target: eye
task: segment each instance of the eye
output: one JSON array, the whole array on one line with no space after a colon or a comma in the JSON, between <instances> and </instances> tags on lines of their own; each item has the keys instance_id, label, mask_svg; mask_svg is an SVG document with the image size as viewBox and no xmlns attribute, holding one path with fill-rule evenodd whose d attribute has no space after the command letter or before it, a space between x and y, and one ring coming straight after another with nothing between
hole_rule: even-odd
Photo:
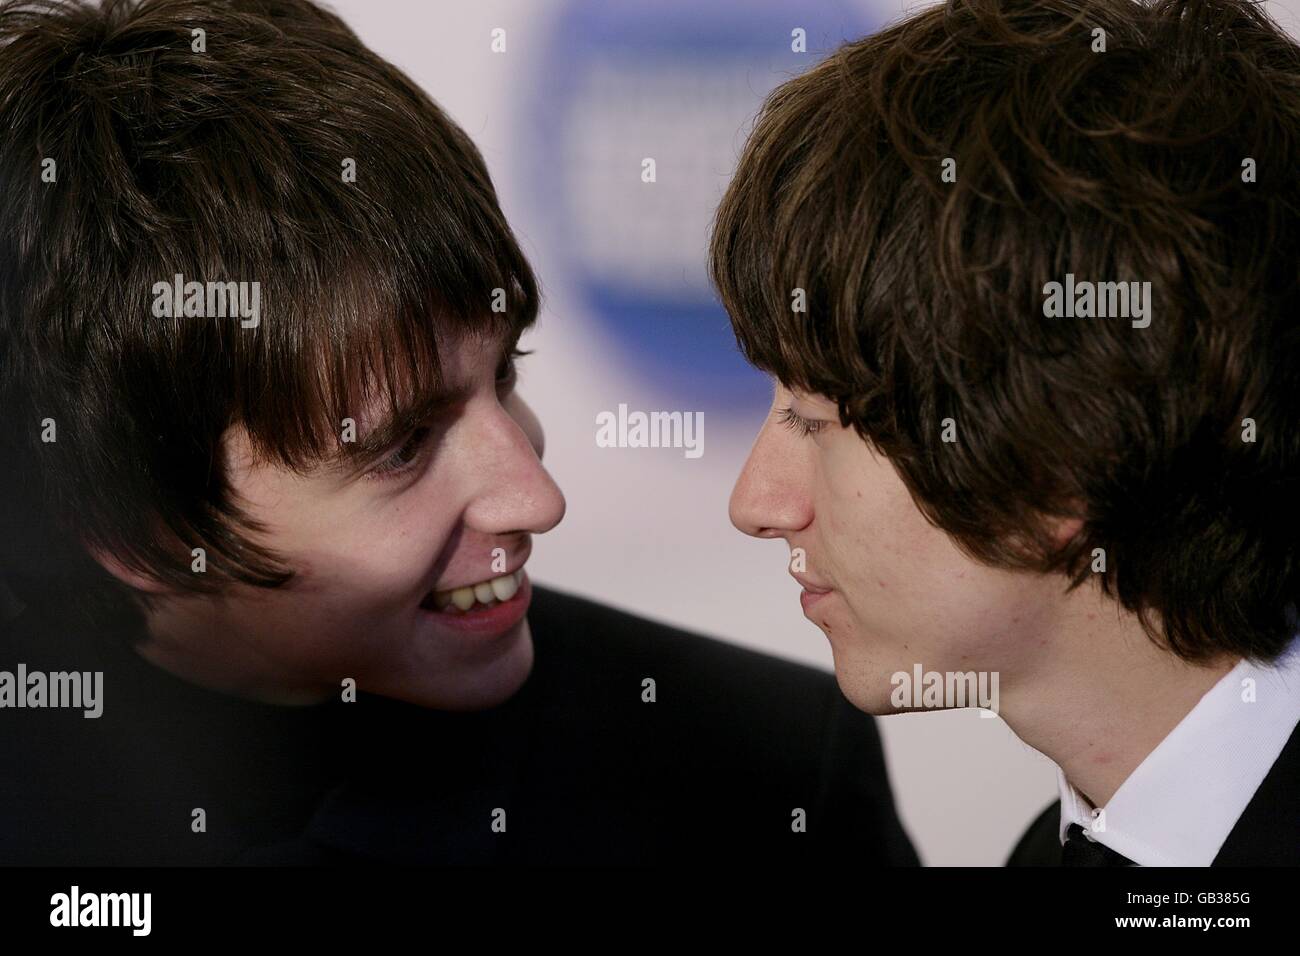
<instances>
[{"instance_id":1,"label":"eye","mask_svg":"<svg viewBox=\"0 0 1300 956\"><path fill-rule=\"evenodd\" d=\"M508 354L504 356L496 372L496 384L499 391L505 393L511 391L517 382L518 376L517 360L532 353L530 351L520 350L514 347Z\"/></svg>"},{"instance_id":2,"label":"eye","mask_svg":"<svg viewBox=\"0 0 1300 956\"><path fill-rule=\"evenodd\" d=\"M412 470L420 461L427 446L431 431L429 427L421 427L414 430L403 445L381 463L367 473L367 477L381 480L398 477Z\"/></svg>"},{"instance_id":3,"label":"eye","mask_svg":"<svg viewBox=\"0 0 1300 956\"><path fill-rule=\"evenodd\" d=\"M807 437L820 431L828 422L817 420L809 421L796 413L788 406L778 410L778 414L780 423L799 433L801 437Z\"/></svg>"}]
</instances>

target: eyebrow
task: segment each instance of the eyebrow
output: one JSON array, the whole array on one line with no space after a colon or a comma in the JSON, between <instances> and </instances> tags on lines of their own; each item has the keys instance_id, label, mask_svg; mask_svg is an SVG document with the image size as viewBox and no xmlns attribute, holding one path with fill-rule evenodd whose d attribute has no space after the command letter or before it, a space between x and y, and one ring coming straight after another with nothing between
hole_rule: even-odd
<instances>
[{"instance_id":1,"label":"eyebrow","mask_svg":"<svg viewBox=\"0 0 1300 956\"><path fill-rule=\"evenodd\" d=\"M357 421L358 433L356 441L344 443L322 463L326 469L352 474L379 460L387 451L397 445L412 432L446 410L464 402L471 396L473 389L468 383L440 387L400 406L378 423L368 426L361 420Z\"/></svg>"},{"instance_id":2,"label":"eyebrow","mask_svg":"<svg viewBox=\"0 0 1300 956\"><path fill-rule=\"evenodd\" d=\"M358 420L358 430L365 429L365 433L358 436L356 441L342 444L340 449L327 457L322 464L325 469L353 476L377 461L415 430L447 410L466 401L474 391L473 386L465 383L451 385L444 384L397 408L381 422L365 428L365 422ZM503 359L515 350L522 335L522 328L509 336L503 344L501 355Z\"/></svg>"}]
</instances>

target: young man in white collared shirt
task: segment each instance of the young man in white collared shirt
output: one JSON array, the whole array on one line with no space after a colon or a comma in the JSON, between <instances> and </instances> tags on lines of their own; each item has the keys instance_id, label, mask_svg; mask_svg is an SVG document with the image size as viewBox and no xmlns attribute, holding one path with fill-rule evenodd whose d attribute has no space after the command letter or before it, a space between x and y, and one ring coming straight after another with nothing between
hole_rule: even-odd
<instances>
[{"instance_id":1,"label":"young man in white collared shirt","mask_svg":"<svg viewBox=\"0 0 1300 956\"><path fill-rule=\"evenodd\" d=\"M731 520L749 535L787 540L806 615L828 636L841 689L861 710L880 715L918 709L914 697L896 695L899 674L999 675L999 713L1022 739L1059 764L1063 806L1049 808L1012 855L1012 863L1121 864L1300 863L1300 815L1296 808L1300 679L1294 647L1300 567L1294 512L1300 474L1297 251L1300 247L1300 48L1255 5L1231 0L1144 4L1118 0L1050 0L1044 3L953 2L923 10L879 34L849 45L769 98L716 218L711 271L747 358L776 379L775 402L731 498ZM937 692L918 706L964 706Z\"/></svg>"}]
</instances>

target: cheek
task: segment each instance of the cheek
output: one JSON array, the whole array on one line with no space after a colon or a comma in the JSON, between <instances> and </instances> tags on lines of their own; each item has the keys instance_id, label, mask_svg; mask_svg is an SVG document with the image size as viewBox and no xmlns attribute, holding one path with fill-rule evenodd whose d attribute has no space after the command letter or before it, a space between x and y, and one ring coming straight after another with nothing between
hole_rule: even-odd
<instances>
[{"instance_id":1,"label":"cheek","mask_svg":"<svg viewBox=\"0 0 1300 956\"><path fill-rule=\"evenodd\" d=\"M387 511L350 529L347 546L336 556L344 562L354 586L379 596L392 595L406 599L415 591L423 592L443 570L441 563L456 524L455 515L444 513L437 500L438 482L430 480L408 491L402 509Z\"/></svg>"},{"instance_id":2,"label":"cheek","mask_svg":"<svg viewBox=\"0 0 1300 956\"><path fill-rule=\"evenodd\" d=\"M926 521L909 499L894 499L894 506L871 514L879 533L852 553L836 556L840 562L852 561L854 581L847 602L854 629L897 648L907 647L913 656L938 669L956 669L976 665L1005 671L1020 650L1049 632L1045 623L1051 615L1051 599L1043 579L987 567L962 554L948 536Z\"/></svg>"},{"instance_id":3,"label":"cheek","mask_svg":"<svg viewBox=\"0 0 1300 956\"><path fill-rule=\"evenodd\" d=\"M945 641L944 635L966 632L975 637L994 616L993 612L1003 600L1006 580L961 554L945 534L926 520L891 465L862 445L861 452L831 460L819 483L817 513L821 544L832 580L844 592L849 612L858 628L911 645Z\"/></svg>"},{"instance_id":4,"label":"cheek","mask_svg":"<svg viewBox=\"0 0 1300 956\"><path fill-rule=\"evenodd\" d=\"M873 455L865 445L856 441L852 447L835 446L823 455L815 486L814 506L820 541L830 565L827 569L833 583L856 592L897 589L911 578L917 566L926 565L926 554L932 546L926 538L927 525L911 503L910 496L887 462Z\"/></svg>"},{"instance_id":5,"label":"cheek","mask_svg":"<svg viewBox=\"0 0 1300 956\"><path fill-rule=\"evenodd\" d=\"M374 613L398 602L405 604L417 599L436 575L438 562L455 523L425 502L437 484L429 481L429 491L411 487L400 500L365 508L333 509L329 514L315 513L310 521L291 527L282 539L289 562L299 572L300 594L310 597L333 614L346 614L349 609Z\"/></svg>"},{"instance_id":6,"label":"cheek","mask_svg":"<svg viewBox=\"0 0 1300 956\"><path fill-rule=\"evenodd\" d=\"M295 572L295 585L278 593L277 604L304 614L344 612L349 605L376 607L405 593L426 578L454 523L454 516L439 526L440 516L430 500L436 481L424 481L401 494L384 497L368 486L337 494L307 478L244 464L231 475L231 486L249 513L265 530L255 537ZM235 448L241 462L248 456L240 444Z\"/></svg>"}]
</instances>

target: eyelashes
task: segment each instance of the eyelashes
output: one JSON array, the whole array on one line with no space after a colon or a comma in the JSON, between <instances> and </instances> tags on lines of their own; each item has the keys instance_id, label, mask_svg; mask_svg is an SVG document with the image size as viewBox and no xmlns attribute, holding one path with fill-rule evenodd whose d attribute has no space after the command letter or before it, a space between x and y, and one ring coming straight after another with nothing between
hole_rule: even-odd
<instances>
[{"instance_id":1,"label":"eyelashes","mask_svg":"<svg viewBox=\"0 0 1300 956\"><path fill-rule=\"evenodd\" d=\"M521 350L515 347L504 357L496 373L496 382L499 390L509 391L517 383L518 377L517 360L528 355L532 354L531 350Z\"/></svg>"},{"instance_id":2,"label":"eyelashes","mask_svg":"<svg viewBox=\"0 0 1300 956\"><path fill-rule=\"evenodd\" d=\"M788 406L778 410L778 421L803 437L808 437L820 431L826 426L827 422L818 420L814 421L806 419L794 412L792 408Z\"/></svg>"},{"instance_id":3,"label":"eyelashes","mask_svg":"<svg viewBox=\"0 0 1300 956\"><path fill-rule=\"evenodd\" d=\"M405 443L396 451L368 473L368 477L380 480L397 477L411 470L420 462L423 452L427 446L431 431L430 427L421 427L414 430Z\"/></svg>"}]
</instances>

